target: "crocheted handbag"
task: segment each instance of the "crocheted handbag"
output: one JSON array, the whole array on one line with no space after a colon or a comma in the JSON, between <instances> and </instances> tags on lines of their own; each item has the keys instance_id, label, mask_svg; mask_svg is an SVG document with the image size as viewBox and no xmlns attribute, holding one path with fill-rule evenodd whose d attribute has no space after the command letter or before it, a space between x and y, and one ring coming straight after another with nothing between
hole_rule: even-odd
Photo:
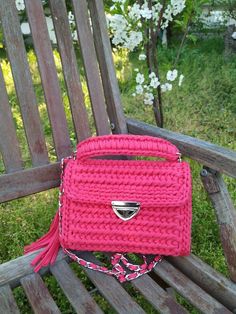
<instances>
[{"instance_id":1,"label":"crocheted handbag","mask_svg":"<svg viewBox=\"0 0 236 314\"><path fill-rule=\"evenodd\" d=\"M124 135L108 135L89 138L77 145L77 153L62 160L62 170L60 192L59 209L51 225L49 232L39 240L25 248L25 253L44 248L32 262L35 267L35 271L46 265L54 263L60 246L74 260L83 266L115 276L121 282L134 279L151 270L161 259L163 255L186 255L190 254L191 230L191 183L190 168L188 163L180 160L180 153L174 145L163 139L146 136ZM112 269L98 265L77 256L75 251L116 252L111 258ZM163 160L110 159L105 157L110 155L158 157ZM124 254L127 253L138 253L143 255L143 262L140 266L132 264ZM145 254L156 254L151 260Z\"/></svg>"}]
</instances>

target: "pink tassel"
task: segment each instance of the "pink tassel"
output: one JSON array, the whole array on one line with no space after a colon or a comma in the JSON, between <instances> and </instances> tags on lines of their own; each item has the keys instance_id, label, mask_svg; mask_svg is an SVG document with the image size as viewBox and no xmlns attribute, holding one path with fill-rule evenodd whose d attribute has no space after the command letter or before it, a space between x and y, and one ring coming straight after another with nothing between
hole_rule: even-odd
<instances>
[{"instance_id":1,"label":"pink tassel","mask_svg":"<svg viewBox=\"0 0 236 314\"><path fill-rule=\"evenodd\" d=\"M59 234L59 213L57 212L52 222L49 230L47 234L46 234L35 242L25 247L24 252L26 254L35 251L39 249L44 248L44 250L37 255L33 260L31 263L32 266L35 266L34 271L37 272L43 267L54 263L57 257L59 249L60 249Z\"/></svg>"}]
</instances>

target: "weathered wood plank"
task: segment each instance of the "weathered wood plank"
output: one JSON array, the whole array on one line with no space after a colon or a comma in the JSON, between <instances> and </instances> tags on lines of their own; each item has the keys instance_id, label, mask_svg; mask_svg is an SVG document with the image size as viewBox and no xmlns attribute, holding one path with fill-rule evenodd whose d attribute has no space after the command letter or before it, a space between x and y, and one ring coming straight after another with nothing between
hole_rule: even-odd
<instances>
[{"instance_id":1,"label":"weathered wood plank","mask_svg":"<svg viewBox=\"0 0 236 314\"><path fill-rule=\"evenodd\" d=\"M145 313L141 307L137 304L118 282L115 278L95 271L84 268L88 276L104 297L118 313L123 314L136 314L140 313L144 314ZM81 252L77 254L77 255L87 260L92 261L98 263L96 259L91 253L85 252Z\"/></svg>"},{"instance_id":2,"label":"weathered wood plank","mask_svg":"<svg viewBox=\"0 0 236 314\"><path fill-rule=\"evenodd\" d=\"M20 285L20 279L26 276L34 273L34 269L30 264L31 262L41 250L38 250L38 251L24 255L20 257L0 265L0 286L8 284L13 288L14 288ZM56 262L61 260L68 259L68 258L60 249ZM42 268L39 272L40 275L43 275L49 272L49 266Z\"/></svg>"},{"instance_id":3,"label":"weathered wood plank","mask_svg":"<svg viewBox=\"0 0 236 314\"><path fill-rule=\"evenodd\" d=\"M71 147L70 140L65 113L60 90L52 49L49 36L45 17L41 0L25 0L26 8L35 50L38 62L40 74L50 121L52 128L52 132L57 156L59 160L64 157L69 155L71 152Z\"/></svg>"},{"instance_id":4,"label":"weathered wood plank","mask_svg":"<svg viewBox=\"0 0 236 314\"><path fill-rule=\"evenodd\" d=\"M208 168L204 168L201 173L202 182L206 190L215 210L217 219L219 225L221 241L224 253L228 267L230 275L231 280L236 281L236 212L226 186L222 177L218 172L215 172Z\"/></svg>"},{"instance_id":5,"label":"weathered wood plank","mask_svg":"<svg viewBox=\"0 0 236 314\"><path fill-rule=\"evenodd\" d=\"M131 119L127 119L127 124L129 133L135 134L139 134L148 135L165 138L170 141L174 144L178 146L183 155L187 156L213 169L217 170L226 174L233 177L236 177L236 152L195 138L163 129L135 120Z\"/></svg>"},{"instance_id":6,"label":"weathered wood plank","mask_svg":"<svg viewBox=\"0 0 236 314\"><path fill-rule=\"evenodd\" d=\"M5 285L5 286L0 287L0 313L9 314L20 314L20 312L18 308L15 300L9 285Z\"/></svg>"},{"instance_id":7,"label":"weathered wood plank","mask_svg":"<svg viewBox=\"0 0 236 314\"><path fill-rule=\"evenodd\" d=\"M108 33L106 20L104 8L102 0L98 0L96 1L88 1L92 23L93 29L93 34L97 56L99 62L102 80L107 106L107 111L112 125L112 129L113 133L127 133L127 128L121 101L120 93L117 80L112 56L112 52L109 38Z\"/></svg>"},{"instance_id":8,"label":"weathered wood plank","mask_svg":"<svg viewBox=\"0 0 236 314\"><path fill-rule=\"evenodd\" d=\"M79 141L83 140L91 135L90 131L89 126L88 118L85 106L83 93L79 74L78 67L71 34L66 8L65 1L63 0L50 0L49 2L50 6L55 29L59 51L60 53L64 76L68 94L73 122L76 133L77 139Z\"/></svg>"},{"instance_id":9,"label":"weathered wood plank","mask_svg":"<svg viewBox=\"0 0 236 314\"><path fill-rule=\"evenodd\" d=\"M236 284L229 280L224 276L215 270L196 256L191 255L184 257L168 257L168 261L169 261L182 272L208 293L232 311L236 308Z\"/></svg>"},{"instance_id":10,"label":"weathered wood plank","mask_svg":"<svg viewBox=\"0 0 236 314\"><path fill-rule=\"evenodd\" d=\"M219 302L209 295L186 276L180 272L180 271L164 259L162 262L155 267L154 271L166 282L171 286L180 294L193 305L197 308L204 313L214 314L218 313L219 314L228 313L226 314L232 313L228 309L219 303Z\"/></svg>"},{"instance_id":11,"label":"weathered wood plank","mask_svg":"<svg viewBox=\"0 0 236 314\"><path fill-rule=\"evenodd\" d=\"M93 112L97 133L98 135L102 135L110 133L110 131L106 109L103 89L99 72L93 38L89 22L88 11L86 0L72 0L74 14L76 23L76 27L78 35L81 52L82 54L85 71L89 93L92 106Z\"/></svg>"},{"instance_id":12,"label":"weathered wood plank","mask_svg":"<svg viewBox=\"0 0 236 314\"><path fill-rule=\"evenodd\" d=\"M0 106L0 135L1 133L0 140L0 148L4 163L6 172L8 173L23 169L23 167L19 145L19 143L17 139L16 132L11 111L6 88L4 81L2 70L0 64L0 93L1 97Z\"/></svg>"},{"instance_id":13,"label":"weathered wood plank","mask_svg":"<svg viewBox=\"0 0 236 314\"><path fill-rule=\"evenodd\" d=\"M164 290L149 276L145 275L139 278L138 278L132 282L132 285L142 293L145 297L156 309L162 313L168 314L176 313L174 314L187 313L187 311L181 306Z\"/></svg>"},{"instance_id":14,"label":"weathered wood plank","mask_svg":"<svg viewBox=\"0 0 236 314\"><path fill-rule=\"evenodd\" d=\"M60 163L59 162L52 164L38 167L8 174L0 175L0 202L3 202L21 197L32 194L49 189L55 187L59 186L60 182Z\"/></svg>"},{"instance_id":15,"label":"weathered wood plank","mask_svg":"<svg viewBox=\"0 0 236 314\"><path fill-rule=\"evenodd\" d=\"M81 282L76 276L72 270L69 266L65 261L60 261L55 265L50 267L50 270L56 279L58 283L64 292L64 293L70 302L77 314L78 313L103 313L102 311L93 299Z\"/></svg>"},{"instance_id":16,"label":"weathered wood plank","mask_svg":"<svg viewBox=\"0 0 236 314\"><path fill-rule=\"evenodd\" d=\"M49 314L54 313L56 314L61 313L55 302L51 296L47 288L39 274L35 273L22 278L20 281L32 308L35 314Z\"/></svg>"},{"instance_id":17,"label":"weathered wood plank","mask_svg":"<svg viewBox=\"0 0 236 314\"><path fill-rule=\"evenodd\" d=\"M48 158L46 146L40 122L40 119L34 91L25 49L20 26L19 19L14 0L10 0L8 1L0 1L0 15L5 42L15 84L16 91L19 101L27 139L32 160L33 166L42 165L48 163Z\"/></svg>"}]
</instances>

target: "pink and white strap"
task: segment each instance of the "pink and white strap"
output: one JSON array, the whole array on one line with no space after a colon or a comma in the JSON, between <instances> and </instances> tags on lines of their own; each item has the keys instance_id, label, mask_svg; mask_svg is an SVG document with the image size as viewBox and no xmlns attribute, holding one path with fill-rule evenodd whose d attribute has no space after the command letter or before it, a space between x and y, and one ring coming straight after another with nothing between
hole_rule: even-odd
<instances>
[{"instance_id":1,"label":"pink and white strap","mask_svg":"<svg viewBox=\"0 0 236 314\"><path fill-rule=\"evenodd\" d=\"M68 250L63 247L63 250L69 257L75 261L80 265L87 268L101 272L106 274L115 276L121 283L135 279L142 275L147 273L151 271L162 259L161 255L156 255L153 260L149 263L147 263L147 258L144 254L143 257L142 255L144 263L139 265L133 264L128 261L124 254L118 253L114 253L111 257L111 263L113 267L110 269L104 266L101 266L92 262L90 262L84 259L79 257L75 254ZM125 268L121 265L121 261L124 264ZM131 272L127 272L126 268Z\"/></svg>"},{"instance_id":2,"label":"pink and white strap","mask_svg":"<svg viewBox=\"0 0 236 314\"><path fill-rule=\"evenodd\" d=\"M146 255L142 255L143 260L143 264L138 265L130 263L124 254L118 253L114 253L111 257L111 262L112 268L110 269L104 266L99 265L79 257L75 254L62 246L64 253L68 255L71 259L75 261L80 265L87 268L101 272L106 274L115 276L118 280L122 283L126 281L130 281L139 277L140 276L149 272L162 260L162 256L158 255L154 256L154 257L148 264ZM63 186L63 182L64 170L66 165L70 159L75 159L79 157L75 154L66 158L62 159L61 164L61 179L59 201L59 235L61 232L61 218L62 196L64 192ZM122 263L124 266L123 268Z\"/></svg>"}]
</instances>

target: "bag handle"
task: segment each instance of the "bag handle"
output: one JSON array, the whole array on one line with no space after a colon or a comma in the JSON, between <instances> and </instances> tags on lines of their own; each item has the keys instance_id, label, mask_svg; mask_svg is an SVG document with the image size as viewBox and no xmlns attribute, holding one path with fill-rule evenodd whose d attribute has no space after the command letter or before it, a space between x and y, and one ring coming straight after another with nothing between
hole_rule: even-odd
<instances>
[{"instance_id":1,"label":"bag handle","mask_svg":"<svg viewBox=\"0 0 236 314\"><path fill-rule=\"evenodd\" d=\"M85 160L91 158L100 156L117 155L143 156L150 157L159 157L164 158L169 161L176 161L180 159L180 153L176 146L165 140L161 138L153 137L149 136L129 135L106 135L104 136L99 136L90 138L78 144L77 149L77 158L80 160Z\"/></svg>"},{"instance_id":2,"label":"bag handle","mask_svg":"<svg viewBox=\"0 0 236 314\"><path fill-rule=\"evenodd\" d=\"M80 265L86 268L104 273L108 275L112 275L116 277L121 283L135 279L146 273L150 272L158 263L162 261L162 255L156 255L148 264L146 255L142 255L143 260L143 264L138 265L130 263L124 254L118 253L114 253L111 258L112 269L86 260L78 256L72 252L64 248L63 250L69 257ZM128 273L126 269L130 270ZM124 268L121 263L126 267Z\"/></svg>"}]
</instances>

